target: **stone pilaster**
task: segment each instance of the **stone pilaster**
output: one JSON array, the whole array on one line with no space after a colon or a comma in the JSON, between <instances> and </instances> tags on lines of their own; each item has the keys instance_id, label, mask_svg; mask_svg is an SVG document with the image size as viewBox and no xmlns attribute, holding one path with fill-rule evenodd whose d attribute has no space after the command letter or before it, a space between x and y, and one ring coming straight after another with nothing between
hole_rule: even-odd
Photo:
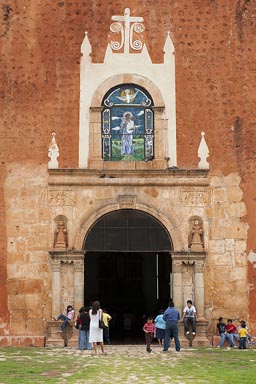
<instances>
[{"instance_id":1,"label":"stone pilaster","mask_svg":"<svg viewBox=\"0 0 256 384\"><path fill-rule=\"evenodd\" d=\"M182 313L183 303L183 273L182 268L183 270L182 260L178 260L173 256L172 255L172 260L173 260L172 264L173 282L173 299L175 306L179 311L181 313Z\"/></svg>"},{"instance_id":2,"label":"stone pilaster","mask_svg":"<svg viewBox=\"0 0 256 384\"><path fill-rule=\"evenodd\" d=\"M73 304L76 312L84 305L84 297L83 293L84 283L84 255L85 251L67 251L55 250L49 252L51 258L52 272L52 315L55 316L62 312L63 305L62 300L63 297L68 297L71 299L69 304ZM71 280L74 286L69 288L69 292L61 292L61 275L62 269L64 265L68 265L68 274L72 277ZM66 305L68 303L63 303ZM64 287L65 290L65 284Z\"/></svg>"},{"instance_id":3,"label":"stone pilaster","mask_svg":"<svg viewBox=\"0 0 256 384\"><path fill-rule=\"evenodd\" d=\"M204 319L204 260L196 260L194 264L194 272L195 296L195 300L197 312L197 318L200 319Z\"/></svg>"},{"instance_id":4,"label":"stone pilaster","mask_svg":"<svg viewBox=\"0 0 256 384\"><path fill-rule=\"evenodd\" d=\"M74 306L75 308L79 308L83 306L84 304L84 264L83 260L77 260L79 261L74 261Z\"/></svg>"},{"instance_id":5,"label":"stone pilaster","mask_svg":"<svg viewBox=\"0 0 256 384\"><path fill-rule=\"evenodd\" d=\"M61 307L60 294L61 290L60 279L61 263L59 259L52 258L52 307L52 312L53 316L57 316L61 311Z\"/></svg>"}]
</instances>

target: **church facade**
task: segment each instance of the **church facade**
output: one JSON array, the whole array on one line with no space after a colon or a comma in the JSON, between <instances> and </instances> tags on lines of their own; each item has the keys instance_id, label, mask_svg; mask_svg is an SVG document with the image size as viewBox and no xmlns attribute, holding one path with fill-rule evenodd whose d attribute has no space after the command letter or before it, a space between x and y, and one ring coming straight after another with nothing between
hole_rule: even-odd
<instances>
[{"instance_id":1,"label":"church facade","mask_svg":"<svg viewBox=\"0 0 256 384\"><path fill-rule=\"evenodd\" d=\"M126 330L139 333L141 319L146 314L154 314L166 307L171 296L180 313L189 298L197 308L199 343L211 342L219 317L246 320L252 329L256 326L255 305L256 228L255 217L256 164L255 95L255 20L256 6L249 2L219 1L209 4L202 1L163 1L156 5L147 1L113 2L82 1L47 3L27 6L2 6L3 109L1 152L1 286L0 293L3 306L1 314L0 345L45 345L55 341L52 317L64 312L68 304L73 305L77 314L80 307L98 299L114 316L113 335L120 338ZM131 319L130 328L126 329L127 319Z\"/></svg>"}]
</instances>

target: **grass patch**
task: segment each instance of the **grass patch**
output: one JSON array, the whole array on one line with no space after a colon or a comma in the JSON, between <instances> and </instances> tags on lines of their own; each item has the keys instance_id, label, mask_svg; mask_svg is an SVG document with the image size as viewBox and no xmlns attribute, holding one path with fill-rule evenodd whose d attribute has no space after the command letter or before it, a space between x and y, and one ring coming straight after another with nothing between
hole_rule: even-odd
<instances>
[{"instance_id":1,"label":"grass patch","mask_svg":"<svg viewBox=\"0 0 256 384\"><path fill-rule=\"evenodd\" d=\"M125 345L121 347L110 346L107 350L109 355L92 356L87 350L81 353L75 349L63 348L0 348L0 384L33 383L61 383L76 384L85 383L89 384L114 383L136 383L159 384L163 383L182 384L199 383L220 384L224 383L233 384L254 384L256 372L256 350L249 350L243 351L208 348L190 349L183 349L181 353L176 353L172 350L166 353L157 347L153 347L153 353L149 354L145 351L144 346L126 349Z\"/></svg>"}]
</instances>

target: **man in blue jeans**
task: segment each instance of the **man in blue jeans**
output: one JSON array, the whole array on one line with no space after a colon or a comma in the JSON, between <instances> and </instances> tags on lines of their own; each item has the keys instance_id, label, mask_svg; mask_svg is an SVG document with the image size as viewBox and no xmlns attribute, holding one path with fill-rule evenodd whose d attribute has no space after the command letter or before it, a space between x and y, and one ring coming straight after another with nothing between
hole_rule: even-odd
<instances>
[{"instance_id":1,"label":"man in blue jeans","mask_svg":"<svg viewBox=\"0 0 256 384\"><path fill-rule=\"evenodd\" d=\"M179 352L180 350L180 343L178 335L178 321L180 320L180 316L179 312L174 306L174 304L172 300L168 303L168 307L165 311L163 317L166 323L165 335L164 342L164 347L163 351L168 351L170 342L170 338L174 338L176 351Z\"/></svg>"}]
</instances>

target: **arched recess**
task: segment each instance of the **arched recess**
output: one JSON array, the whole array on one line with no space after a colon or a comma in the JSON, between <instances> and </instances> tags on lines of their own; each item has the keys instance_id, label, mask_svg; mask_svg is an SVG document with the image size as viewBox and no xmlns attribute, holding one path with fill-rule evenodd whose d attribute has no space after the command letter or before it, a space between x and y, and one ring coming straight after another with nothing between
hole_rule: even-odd
<instances>
[{"instance_id":1,"label":"arched recess","mask_svg":"<svg viewBox=\"0 0 256 384\"><path fill-rule=\"evenodd\" d=\"M116 75L111 77L107 79L96 89L92 98L91 105L92 109L98 107L101 103L102 99L108 90L119 84L126 83L133 83L138 85L144 88L149 92L152 97L154 101L154 105L159 108L164 108L164 102L163 97L158 87L149 79L143 76L134 74L122 74L120 75Z\"/></svg>"},{"instance_id":2,"label":"arched recess","mask_svg":"<svg viewBox=\"0 0 256 384\"><path fill-rule=\"evenodd\" d=\"M107 92L112 88L121 84L130 83L141 87L147 91L154 101L154 107L152 108L154 112L154 124L156 128L154 135L154 161L153 159L154 168L162 169L166 167L166 162L165 158L169 156L168 151L168 143L170 142L175 143L174 137L171 137L171 132L168 132L168 120L165 114L165 106L162 94L158 87L149 79L140 75L128 74L123 74L121 75L116 75L107 79L99 86L98 86L93 95L91 101L89 117L89 129L88 134L89 136L84 143L89 142L88 149L84 148L84 154L88 153L88 162L89 168L99 169L111 169L112 165L107 162L104 162L102 157L101 134L101 121L102 101ZM129 165L118 162L118 169L136 169L136 162L131 161ZM140 165L140 169L150 169L151 167L146 162Z\"/></svg>"},{"instance_id":3,"label":"arched recess","mask_svg":"<svg viewBox=\"0 0 256 384\"><path fill-rule=\"evenodd\" d=\"M84 291L85 303L89 303L98 298L104 308L106 305L110 313L116 315L111 331L113 337L120 337L136 335L140 335L143 321L143 314L156 316L159 309L165 307L172 296L172 270L171 255L173 248L172 240L168 232L161 222L148 213L135 209L130 208L114 210L100 217L93 224L86 235L83 244L83 250L85 254L85 287ZM130 321L130 326L126 328L124 324L125 320Z\"/></svg>"},{"instance_id":4,"label":"arched recess","mask_svg":"<svg viewBox=\"0 0 256 384\"><path fill-rule=\"evenodd\" d=\"M173 211L170 211L170 215L158 208L148 204L146 201L138 200L135 195L119 195L116 199L112 199L106 204L102 204L95 209L95 207L89 211L87 210L81 213L73 227L73 235L70 241L71 248L82 250L84 241L90 229L99 218L108 213L120 209L128 209L130 208L139 210L149 214L159 221L166 229L172 239L173 249L176 252L186 248L187 239L181 230L181 223L179 218L175 215Z\"/></svg>"}]
</instances>

